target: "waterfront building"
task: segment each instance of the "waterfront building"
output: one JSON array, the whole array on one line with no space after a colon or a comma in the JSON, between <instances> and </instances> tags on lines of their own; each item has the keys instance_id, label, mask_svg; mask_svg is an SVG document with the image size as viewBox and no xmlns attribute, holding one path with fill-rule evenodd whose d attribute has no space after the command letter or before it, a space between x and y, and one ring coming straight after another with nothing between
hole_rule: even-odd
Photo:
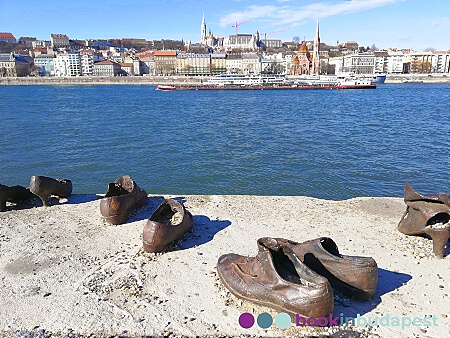
<instances>
[{"instance_id":1,"label":"waterfront building","mask_svg":"<svg viewBox=\"0 0 450 338\"><path fill-rule=\"evenodd\" d=\"M242 53L242 66L243 74L260 74L261 72L261 64L260 60L261 60L260 56L256 53L246 52L248 53Z\"/></svg>"},{"instance_id":2,"label":"waterfront building","mask_svg":"<svg viewBox=\"0 0 450 338\"><path fill-rule=\"evenodd\" d=\"M229 74L239 74L243 73L243 62L242 55L240 54L228 54L226 60L225 59L226 68L226 72Z\"/></svg>"},{"instance_id":3,"label":"waterfront building","mask_svg":"<svg viewBox=\"0 0 450 338\"><path fill-rule=\"evenodd\" d=\"M55 76L61 77L80 76L81 74L81 61L79 52L73 51L67 51L67 52L56 55L56 58L54 60L54 70Z\"/></svg>"},{"instance_id":4,"label":"waterfront building","mask_svg":"<svg viewBox=\"0 0 450 338\"><path fill-rule=\"evenodd\" d=\"M34 57L34 63L41 77L42 76L54 76L54 62L55 56L51 54L39 54Z\"/></svg>"},{"instance_id":5,"label":"waterfront building","mask_svg":"<svg viewBox=\"0 0 450 338\"><path fill-rule=\"evenodd\" d=\"M177 64L177 52L175 51L155 51L154 55L156 72L157 75L172 75L176 74Z\"/></svg>"},{"instance_id":6,"label":"waterfront building","mask_svg":"<svg viewBox=\"0 0 450 338\"><path fill-rule=\"evenodd\" d=\"M343 73L343 58L341 57L331 57L333 58L329 58L328 63L330 67L330 69L333 69L334 67L334 74L338 75L342 73Z\"/></svg>"},{"instance_id":7,"label":"waterfront building","mask_svg":"<svg viewBox=\"0 0 450 338\"><path fill-rule=\"evenodd\" d=\"M449 73L450 71L450 52L433 52L432 61L432 71L435 73Z\"/></svg>"},{"instance_id":8,"label":"waterfront building","mask_svg":"<svg viewBox=\"0 0 450 338\"><path fill-rule=\"evenodd\" d=\"M226 63L226 59L227 55L224 53L212 53L211 55L210 53L211 63L211 75L225 74L227 71Z\"/></svg>"},{"instance_id":9,"label":"waterfront building","mask_svg":"<svg viewBox=\"0 0 450 338\"><path fill-rule=\"evenodd\" d=\"M431 52L415 52L411 53L408 55L409 59L409 72L412 73L431 73L432 71L432 64L433 52L429 51Z\"/></svg>"},{"instance_id":10,"label":"waterfront building","mask_svg":"<svg viewBox=\"0 0 450 338\"><path fill-rule=\"evenodd\" d=\"M28 75L30 70L32 59L24 55L17 55L13 53L0 53L0 77L19 77Z\"/></svg>"},{"instance_id":11,"label":"waterfront building","mask_svg":"<svg viewBox=\"0 0 450 338\"><path fill-rule=\"evenodd\" d=\"M64 34L51 34L51 46L54 48L61 48L70 46L70 44L68 36Z\"/></svg>"},{"instance_id":12,"label":"waterfront building","mask_svg":"<svg viewBox=\"0 0 450 338\"><path fill-rule=\"evenodd\" d=\"M109 60L104 60L106 61L102 61L95 63L94 64L93 74L94 76L107 77L112 77L117 76L121 73L121 68L120 64L113 62Z\"/></svg>"},{"instance_id":13,"label":"waterfront building","mask_svg":"<svg viewBox=\"0 0 450 338\"><path fill-rule=\"evenodd\" d=\"M211 59L210 54L190 53L177 53L177 66L176 70L177 74L184 75L209 75L211 72Z\"/></svg>"},{"instance_id":14,"label":"waterfront building","mask_svg":"<svg viewBox=\"0 0 450 338\"><path fill-rule=\"evenodd\" d=\"M312 59L309 51L306 45L306 42L303 42L297 54L292 61L290 68L290 75L307 75L311 74L310 71L311 63Z\"/></svg>"},{"instance_id":15,"label":"waterfront building","mask_svg":"<svg viewBox=\"0 0 450 338\"><path fill-rule=\"evenodd\" d=\"M388 51L387 66L386 73L389 74L400 74L404 72L404 55L402 52L392 51Z\"/></svg>"},{"instance_id":16,"label":"waterfront building","mask_svg":"<svg viewBox=\"0 0 450 338\"><path fill-rule=\"evenodd\" d=\"M155 61L153 56L145 56L139 58L140 64L140 70L141 74L146 75L155 75L156 73L156 68Z\"/></svg>"},{"instance_id":17,"label":"waterfront building","mask_svg":"<svg viewBox=\"0 0 450 338\"><path fill-rule=\"evenodd\" d=\"M88 50L80 50L80 55L81 75L84 76L91 76L93 75L94 57L94 51L90 49L86 49Z\"/></svg>"},{"instance_id":18,"label":"waterfront building","mask_svg":"<svg viewBox=\"0 0 450 338\"><path fill-rule=\"evenodd\" d=\"M384 74L388 72L388 62L390 58L390 57L387 51L374 51L373 53L375 57L375 60L374 73L378 74L383 73L385 73Z\"/></svg>"},{"instance_id":19,"label":"waterfront building","mask_svg":"<svg viewBox=\"0 0 450 338\"><path fill-rule=\"evenodd\" d=\"M9 43L9 42L16 43L16 39L13 35L12 33L6 33L8 32L1 33L0 31L0 41L3 41Z\"/></svg>"},{"instance_id":20,"label":"waterfront building","mask_svg":"<svg viewBox=\"0 0 450 338\"><path fill-rule=\"evenodd\" d=\"M133 63L120 63L121 69L121 75L129 76L133 75Z\"/></svg>"},{"instance_id":21,"label":"waterfront building","mask_svg":"<svg viewBox=\"0 0 450 338\"><path fill-rule=\"evenodd\" d=\"M344 73L361 74L374 74L375 68L375 55L372 53L354 53L356 54L351 54L343 56L343 65L342 70Z\"/></svg>"}]
</instances>

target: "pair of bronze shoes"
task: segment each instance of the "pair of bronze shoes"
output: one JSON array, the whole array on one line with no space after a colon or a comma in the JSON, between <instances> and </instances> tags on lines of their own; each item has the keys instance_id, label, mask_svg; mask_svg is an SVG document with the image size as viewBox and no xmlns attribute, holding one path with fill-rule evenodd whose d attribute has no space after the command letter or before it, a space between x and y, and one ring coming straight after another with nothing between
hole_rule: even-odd
<instances>
[{"instance_id":1,"label":"pair of bronze shoes","mask_svg":"<svg viewBox=\"0 0 450 338\"><path fill-rule=\"evenodd\" d=\"M148 219L143 231L143 247L146 252L155 253L161 252L171 243L192 229L193 225L193 218L190 212L186 210L183 204L173 199L165 199L152 215ZM147 203L147 193L142 189L131 179L129 175L125 175L116 179L115 183L110 183L107 192L100 202L100 210L102 215L107 222L113 224L121 224L127 221L132 210L142 207Z\"/></svg>"},{"instance_id":2,"label":"pair of bronze shoes","mask_svg":"<svg viewBox=\"0 0 450 338\"><path fill-rule=\"evenodd\" d=\"M346 256L340 254L336 245L331 238L323 237L302 243L297 243L286 239L265 237L257 240L258 250L256 257L246 257L231 253L220 256L217 266L219 276L224 286L233 294L239 298L273 308L279 311L311 317L323 317L329 315L334 309L334 297L333 288L347 297L360 300L367 300L375 294L378 277L378 269L375 260L369 257Z\"/></svg>"},{"instance_id":3,"label":"pair of bronze shoes","mask_svg":"<svg viewBox=\"0 0 450 338\"><path fill-rule=\"evenodd\" d=\"M450 196L444 193L430 194L421 194L415 191L411 186L409 182L406 182L404 190L404 201L407 206L406 210L398 225L398 230L407 235L419 235L426 234L430 236L433 241L433 252L437 258L443 258L446 245L450 236Z\"/></svg>"},{"instance_id":4,"label":"pair of bronze shoes","mask_svg":"<svg viewBox=\"0 0 450 338\"><path fill-rule=\"evenodd\" d=\"M30 182L30 186L28 189L24 187L18 186L9 187L4 185L0 185L0 211L6 211L6 202L19 203L31 198L36 195L42 200L43 206L49 206L49 198L51 194L60 197L68 197L72 191L72 184L70 180L60 178L56 179L44 176L32 176Z\"/></svg>"}]
</instances>

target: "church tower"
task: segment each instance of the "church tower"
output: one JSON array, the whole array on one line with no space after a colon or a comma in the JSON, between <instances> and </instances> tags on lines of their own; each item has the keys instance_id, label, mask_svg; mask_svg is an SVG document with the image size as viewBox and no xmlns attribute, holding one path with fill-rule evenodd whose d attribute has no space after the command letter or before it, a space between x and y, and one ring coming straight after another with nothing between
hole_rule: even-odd
<instances>
[{"instance_id":1,"label":"church tower","mask_svg":"<svg viewBox=\"0 0 450 338\"><path fill-rule=\"evenodd\" d=\"M206 31L206 26L204 14L203 12L203 18L201 28L201 44L205 45L206 43L206 36L207 38Z\"/></svg>"},{"instance_id":2,"label":"church tower","mask_svg":"<svg viewBox=\"0 0 450 338\"><path fill-rule=\"evenodd\" d=\"M316 32L314 40L313 49L312 71L312 74L317 74L317 76L320 72L320 61L319 54L320 56L319 49L320 44L319 29L319 22L317 18L317 25Z\"/></svg>"}]
</instances>

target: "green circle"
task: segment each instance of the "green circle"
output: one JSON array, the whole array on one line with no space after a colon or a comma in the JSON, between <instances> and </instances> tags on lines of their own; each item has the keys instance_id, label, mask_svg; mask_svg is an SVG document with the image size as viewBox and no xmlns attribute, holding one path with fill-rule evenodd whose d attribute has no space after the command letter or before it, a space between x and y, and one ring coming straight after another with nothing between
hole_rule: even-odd
<instances>
[{"instance_id":1,"label":"green circle","mask_svg":"<svg viewBox=\"0 0 450 338\"><path fill-rule=\"evenodd\" d=\"M261 328L265 329L269 328L272 324L273 323L273 319L271 315L268 313L261 313L257 318L257 323Z\"/></svg>"},{"instance_id":2,"label":"green circle","mask_svg":"<svg viewBox=\"0 0 450 338\"><path fill-rule=\"evenodd\" d=\"M280 313L276 316L275 321L276 325L281 329L285 329L289 327L291 323L291 317L286 313Z\"/></svg>"}]
</instances>

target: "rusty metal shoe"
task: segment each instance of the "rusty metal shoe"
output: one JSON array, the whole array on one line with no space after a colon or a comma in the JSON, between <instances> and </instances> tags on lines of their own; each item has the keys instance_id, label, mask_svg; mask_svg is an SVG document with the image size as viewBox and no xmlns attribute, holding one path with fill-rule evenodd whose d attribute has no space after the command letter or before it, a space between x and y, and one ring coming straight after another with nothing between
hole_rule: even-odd
<instances>
[{"instance_id":1,"label":"rusty metal shoe","mask_svg":"<svg viewBox=\"0 0 450 338\"><path fill-rule=\"evenodd\" d=\"M30 191L34 194L38 196L42 201L44 206L49 206L49 202L48 200L50 195L54 195L60 197L68 197L72 192L72 183L70 180L61 178L54 179L49 177L41 176L32 176L30 182Z\"/></svg>"},{"instance_id":2,"label":"rusty metal shoe","mask_svg":"<svg viewBox=\"0 0 450 338\"><path fill-rule=\"evenodd\" d=\"M0 211L6 211L6 202L19 203L24 201L35 196L30 191L30 190L24 187L18 185L10 187L5 185L0 184Z\"/></svg>"},{"instance_id":3,"label":"rusty metal shoe","mask_svg":"<svg viewBox=\"0 0 450 338\"><path fill-rule=\"evenodd\" d=\"M257 243L259 251L256 257L246 257L231 253L223 255L219 258L217 266L218 274L223 285L233 294L237 297L257 304L273 308L281 312L286 312L290 314L299 314L309 317L321 317L329 315L333 311L334 303L333 289L327 279L317 274L304 264L292 250L275 239L266 237L258 239Z\"/></svg>"},{"instance_id":4,"label":"rusty metal shoe","mask_svg":"<svg viewBox=\"0 0 450 338\"><path fill-rule=\"evenodd\" d=\"M147 203L147 193L142 189L131 179L129 175L125 175L116 179L115 183L110 183L104 198L101 199L100 204L100 211L105 220L109 223L117 225L126 222L129 217L130 212L134 209L142 207Z\"/></svg>"},{"instance_id":5,"label":"rusty metal shoe","mask_svg":"<svg viewBox=\"0 0 450 338\"><path fill-rule=\"evenodd\" d=\"M433 251L437 258L443 258L446 245L450 236L450 196L444 193L430 194L421 194L415 191L411 186L409 182L406 182L404 190L404 201L407 206L406 210L398 225L398 230L407 235L416 235L427 234L433 239Z\"/></svg>"},{"instance_id":6,"label":"rusty metal shoe","mask_svg":"<svg viewBox=\"0 0 450 338\"><path fill-rule=\"evenodd\" d=\"M184 234L191 230L193 226L193 218L190 212L186 210L183 204L173 199L166 199L149 218L143 230L143 243L144 251L152 253L162 252L166 248L168 244L179 238Z\"/></svg>"},{"instance_id":7,"label":"rusty metal shoe","mask_svg":"<svg viewBox=\"0 0 450 338\"><path fill-rule=\"evenodd\" d=\"M377 265L374 259L370 257L349 256L341 255L335 243L331 238L325 237L317 238L303 243L299 243L284 239L275 239L282 244L290 248L301 260L306 265L317 273L327 278L335 290L347 297L359 300L366 300L372 297L375 293L378 279L378 270Z\"/></svg>"}]
</instances>

